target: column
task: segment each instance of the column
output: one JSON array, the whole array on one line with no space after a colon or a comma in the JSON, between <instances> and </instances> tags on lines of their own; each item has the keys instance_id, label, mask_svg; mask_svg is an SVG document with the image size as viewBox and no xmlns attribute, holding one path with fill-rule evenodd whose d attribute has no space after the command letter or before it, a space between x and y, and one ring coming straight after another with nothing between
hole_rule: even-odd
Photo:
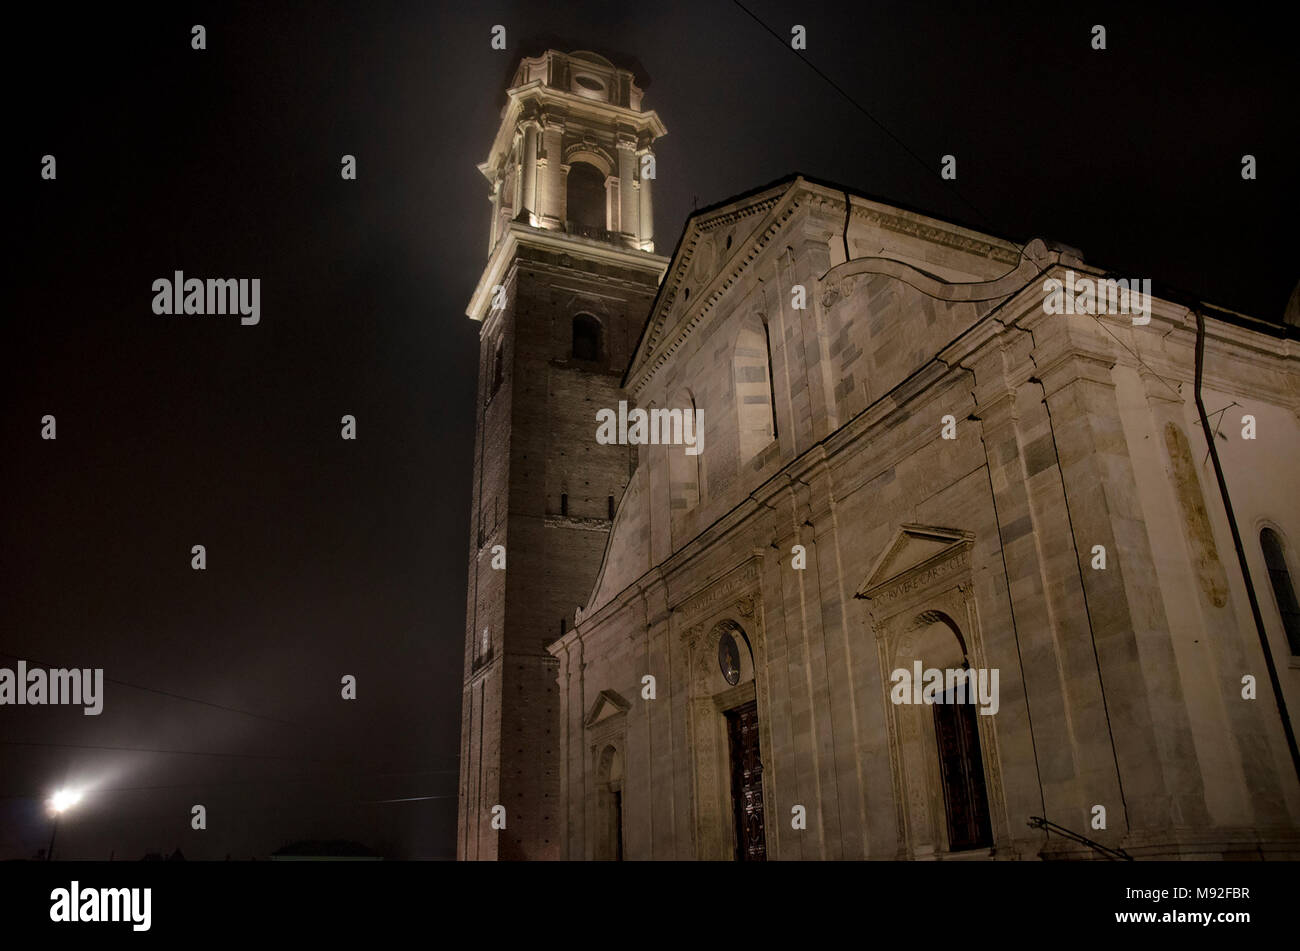
<instances>
[{"instance_id":1,"label":"column","mask_svg":"<svg viewBox=\"0 0 1300 951\"><path fill-rule=\"evenodd\" d=\"M557 218L560 223L560 230L564 230L568 219L567 198L567 178L571 168L571 164L560 164L559 169L558 187L560 198L560 203L556 212Z\"/></svg>"},{"instance_id":2,"label":"column","mask_svg":"<svg viewBox=\"0 0 1300 951\"><path fill-rule=\"evenodd\" d=\"M606 230L617 233L623 230L621 223L622 219L622 212L620 200L620 180L617 176L611 175L606 177L605 183L606 189Z\"/></svg>"},{"instance_id":3,"label":"column","mask_svg":"<svg viewBox=\"0 0 1300 951\"><path fill-rule=\"evenodd\" d=\"M490 255L498 240L500 228L500 215L501 183L499 179L493 186L489 197L492 207L492 215L488 251Z\"/></svg>"},{"instance_id":4,"label":"column","mask_svg":"<svg viewBox=\"0 0 1300 951\"><path fill-rule=\"evenodd\" d=\"M636 183L638 183L639 197L639 225L637 233L639 246L641 250L653 252L654 248L653 237L653 217L651 195L651 179L642 177L640 173L641 160L645 156L652 156L653 152L649 148L641 150L638 154Z\"/></svg>"},{"instance_id":5,"label":"column","mask_svg":"<svg viewBox=\"0 0 1300 951\"><path fill-rule=\"evenodd\" d=\"M610 225L612 230L637 238L639 234L638 230L640 194L635 184L638 177L636 145L635 137L620 134L615 142L618 168L615 173L620 181L617 216L612 218L618 225ZM640 247L639 239L634 246Z\"/></svg>"},{"instance_id":6,"label":"column","mask_svg":"<svg viewBox=\"0 0 1300 951\"><path fill-rule=\"evenodd\" d=\"M524 141L521 177L522 208L530 212L530 224L536 224L537 194L537 173L538 125L534 120L523 123Z\"/></svg>"},{"instance_id":7,"label":"column","mask_svg":"<svg viewBox=\"0 0 1300 951\"><path fill-rule=\"evenodd\" d=\"M535 210L541 226L554 230L562 230L565 210L564 191L568 169L563 163L563 123L555 119L544 118L542 122L541 151L538 161L538 206Z\"/></svg>"}]
</instances>

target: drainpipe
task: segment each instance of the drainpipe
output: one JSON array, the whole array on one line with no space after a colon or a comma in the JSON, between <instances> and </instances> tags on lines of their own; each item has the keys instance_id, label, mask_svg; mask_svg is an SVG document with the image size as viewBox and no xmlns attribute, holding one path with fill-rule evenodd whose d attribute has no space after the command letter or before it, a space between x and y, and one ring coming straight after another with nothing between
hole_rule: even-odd
<instances>
[{"instance_id":1,"label":"drainpipe","mask_svg":"<svg viewBox=\"0 0 1300 951\"><path fill-rule=\"evenodd\" d=\"M1300 780L1300 752L1287 710L1280 681L1269 644L1259 605L1233 509L1224 474L1201 395L1204 355L1205 324L1203 315L1197 310L1195 314L1197 327L1194 398L1202 429L1208 444L1220 493L1225 509L1233 542L1246 588L1247 594L1280 717L1297 777Z\"/></svg>"}]
</instances>

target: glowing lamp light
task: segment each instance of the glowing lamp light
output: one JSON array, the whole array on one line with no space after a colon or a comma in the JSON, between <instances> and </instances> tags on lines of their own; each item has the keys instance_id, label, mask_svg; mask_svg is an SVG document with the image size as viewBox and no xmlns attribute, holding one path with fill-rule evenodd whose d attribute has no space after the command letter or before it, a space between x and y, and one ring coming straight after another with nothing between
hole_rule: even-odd
<instances>
[{"instance_id":1,"label":"glowing lamp light","mask_svg":"<svg viewBox=\"0 0 1300 951\"><path fill-rule=\"evenodd\" d=\"M76 790L60 790L54 794L50 801L51 810L56 814L60 814L78 804L82 798L81 792Z\"/></svg>"}]
</instances>

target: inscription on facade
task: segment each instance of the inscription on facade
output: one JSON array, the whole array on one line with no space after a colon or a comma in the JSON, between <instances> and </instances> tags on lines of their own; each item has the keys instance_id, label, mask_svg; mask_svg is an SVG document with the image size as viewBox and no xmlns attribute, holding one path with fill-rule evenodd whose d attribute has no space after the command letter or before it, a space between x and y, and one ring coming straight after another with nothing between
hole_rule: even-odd
<instances>
[{"instance_id":1,"label":"inscription on facade","mask_svg":"<svg viewBox=\"0 0 1300 951\"><path fill-rule=\"evenodd\" d=\"M967 567L969 563L969 549L963 549L953 555L948 556L938 563L912 574L906 575L901 579L887 586L878 588L874 592L862 594L863 599L880 604L889 604L914 591L921 589L951 573Z\"/></svg>"},{"instance_id":2,"label":"inscription on facade","mask_svg":"<svg viewBox=\"0 0 1300 951\"><path fill-rule=\"evenodd\" d=\"M751 560L735 571L701 593L684 602L678 610L684 618L692 618L719 602L728 599L740 591L756 584L758 579L758 568L755 560Z\"/></svg>"}]
</instances>

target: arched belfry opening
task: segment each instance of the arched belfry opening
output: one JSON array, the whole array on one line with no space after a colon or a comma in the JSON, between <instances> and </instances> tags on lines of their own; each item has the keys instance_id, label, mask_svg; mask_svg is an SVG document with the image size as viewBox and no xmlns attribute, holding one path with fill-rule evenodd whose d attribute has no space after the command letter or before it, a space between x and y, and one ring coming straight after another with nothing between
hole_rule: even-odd
<instances>
[{"instance_id":1,"label":"arched belfry opening","mask_svg":"<svg viewBox=\"0 0 1300 951\"><path fill-rule=\"evenodd\" d=\"M576 161L571 166L567 176L566 191L566 220L580 228L598 229L602 231L607 229L607 197L604 174L593 165L582 161Z\"/></svg>"}]
</instances>

